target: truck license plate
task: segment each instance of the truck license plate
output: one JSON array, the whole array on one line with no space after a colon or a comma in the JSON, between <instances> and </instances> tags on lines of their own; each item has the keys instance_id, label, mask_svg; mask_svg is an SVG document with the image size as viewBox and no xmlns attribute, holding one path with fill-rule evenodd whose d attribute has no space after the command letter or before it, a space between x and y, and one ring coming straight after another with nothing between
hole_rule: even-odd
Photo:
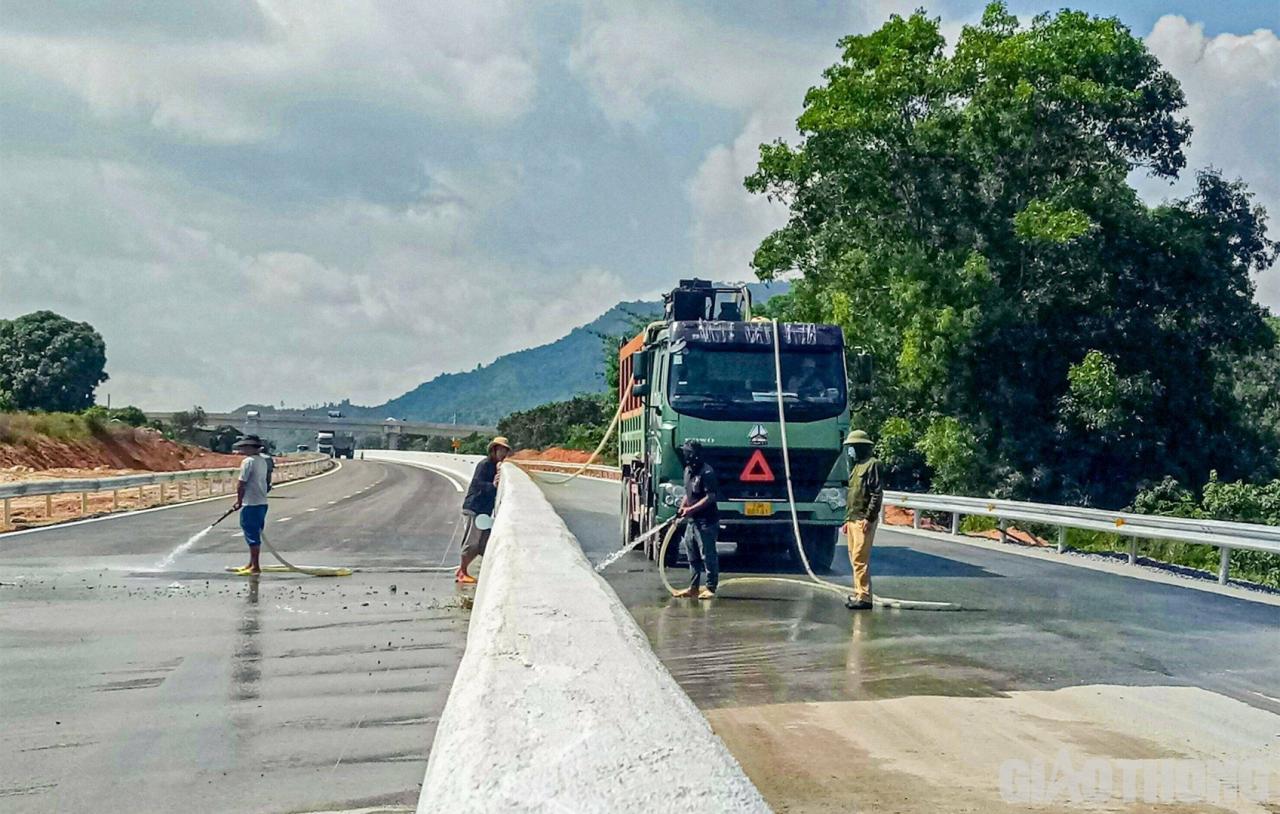
<instances>
[{"instance_id":1,"label":"truck license plate","mask_svg":"<svg viewBox=\"0 0 1280 814\"><path fill-rule=\"evenodd\" d=\"M771 502L746 502L744 505L744 514L747 516L771 516L773 513L773 507Z\"/></svg>"}]
</instances>

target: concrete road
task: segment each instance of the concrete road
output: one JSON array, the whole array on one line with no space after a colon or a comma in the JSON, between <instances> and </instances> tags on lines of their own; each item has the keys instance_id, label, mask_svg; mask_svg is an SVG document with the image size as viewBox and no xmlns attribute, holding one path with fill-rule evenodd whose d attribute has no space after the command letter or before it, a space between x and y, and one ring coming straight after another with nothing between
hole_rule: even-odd
<instances>
[{"instance_id":1,"label":"concrete road","mask_svg":"<svg viewBox=\"0 0 1280 814\"><path fill-rule=\"evenodd\" d=\"M652 564L632 552L604 572L674 676L705 713L777 811L984 811L1059 810L1155 811L1151 800L1074 800L1061 789L1033 801L1000 790L1001 767L1009 761L1104 760L1260 761L1271 769L1269 810L1248 800L1207 801L1169 811L1280 811L1280 607L884 530L877 538L872 564L876 591L890 596L960 603L960 613L885 611L852 614L827 595L799 586L726 586L711 604L667 598ZM617 548L617 485L582 479L563 486L542 486L593 562ZM829 579L848 583L851 567L842 548ZM748 565L722 556L726 578Z\"/></svg>"},{"instance_id":2,"label":"concrete road","mask_svg":"<svg viewBox=\"0 0 1280 814\"><path fill-rule=\"evenodd\" d=\"M357 567L353 577L321 579L292 574L266 574L256 581L224 572L247 557L234 517L187 547L188 538L231 505L227 499L16 535L0 535L0 812L98 811L271 812L327 811L376 806L398 811L415 806L435 725L465 643L468 597L456 591L450 574L421 570L455 560L449 550L462 493L457 482L434 472L392 464L348 460L336 473L272 490L268 538L295 563Z\"/></svg>"}]
</instances>

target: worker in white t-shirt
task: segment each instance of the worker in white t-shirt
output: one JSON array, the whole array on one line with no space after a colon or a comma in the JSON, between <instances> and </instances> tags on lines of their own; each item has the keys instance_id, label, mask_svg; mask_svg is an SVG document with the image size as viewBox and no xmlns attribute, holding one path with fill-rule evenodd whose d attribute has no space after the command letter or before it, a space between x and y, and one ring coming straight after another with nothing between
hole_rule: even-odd
<instances>
[{"instance_id":1,"label":"worker in white t-shirt","mask_svg":"<svg viewBox=\"0 0 1280 814\"><path fill-rule=\"evenodd\" d=\"M236 502L232 510L240 510L240 523L250 554L249 564L237 570L240 575L255 575L261 573L259 555L268 507L267 496L269 485L269 469L267 460L262 455L263 445L260 439L252 436L238 439L232 447L233 451L244 456L239 473Z\"/></svg>"}]
</instances>

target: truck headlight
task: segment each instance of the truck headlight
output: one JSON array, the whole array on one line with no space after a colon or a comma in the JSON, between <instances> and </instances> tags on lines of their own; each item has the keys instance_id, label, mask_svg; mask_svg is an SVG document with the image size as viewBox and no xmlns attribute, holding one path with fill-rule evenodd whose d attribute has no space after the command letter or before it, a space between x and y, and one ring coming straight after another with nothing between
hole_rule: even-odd
<instances>
[{"instance_id":1,"label":"truck headlight","mask_svg":"<svg viewBox=\"0 0 1280 814\"><path fill-rule=\"evenodd\" d=\"M662 497L662 501L666 506L673 507L679 507L685 496L685 491L682 485L668 483L662 483L659 487Z\"/></svg>"},{"instance_id":2,"label":"truck headlight","mask_svg":"<svg viewBox=\"0 0 1280 814\"><path fill-rule=\"evenodd\" d=\"M847 503L845 492L839 488L830 487L821 489L818 493L815 501L825 503L833 510L838 510L845 507Z\"/></svg>"}]
</instances>

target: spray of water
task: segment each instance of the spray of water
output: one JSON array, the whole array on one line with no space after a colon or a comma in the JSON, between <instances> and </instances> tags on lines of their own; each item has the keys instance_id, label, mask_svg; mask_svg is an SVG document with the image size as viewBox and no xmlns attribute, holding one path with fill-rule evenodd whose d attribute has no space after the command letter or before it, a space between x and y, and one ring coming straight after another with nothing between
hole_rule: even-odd
<instances>
[{"instance_id":1,"label":"spray of water","mask_svg":"<svg viewBox=\"0 0 1280 814\"><path fill-rule=\"evenodd\" d=\"M157 563L155 567L161 570L165 569L171 565L177 557L191 549L197 543L210 533L213 527L209 526L194 534L183 543L178 546Z\"/></svg>"}]
</instances>

